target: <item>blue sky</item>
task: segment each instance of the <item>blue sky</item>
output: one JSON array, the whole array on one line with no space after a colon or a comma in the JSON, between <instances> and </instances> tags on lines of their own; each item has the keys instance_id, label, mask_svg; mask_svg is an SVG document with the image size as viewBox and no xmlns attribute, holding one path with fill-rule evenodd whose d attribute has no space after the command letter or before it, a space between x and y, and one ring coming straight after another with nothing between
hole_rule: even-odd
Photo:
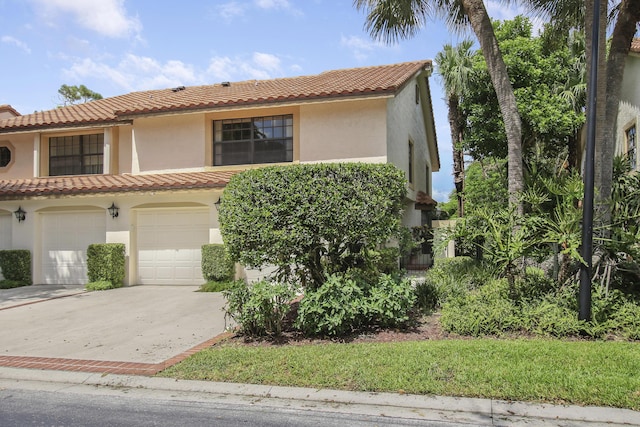
<instances>
[{"instance_id":1,"label":"blue sky","mask_svg":"<svg viewBox=\"0 0 640 427\"><path fill-rule=\"evenodd\" d=\"M3 64L0 82L0 104L9 104L23 114L54 108L61 103L57 92L62 84L85 86L107 97L132 91L233 81L315 74L328 70L385 64L434 58L445 43L456 44L466 36L452 33L439 21L431 22L413 38L390 45L371 39L364 29L365 13L356 10L351 0L224 0L220 1L180 0L0 0L0 55ZM445 201L453 187L451 172L451 151L446 109L439 77L435 74L430 81L442 168L434 175L433 188L435 200ZM512 18L516 13L489 1L487 10L494 19Z\"/></svg>"}]
</instances>

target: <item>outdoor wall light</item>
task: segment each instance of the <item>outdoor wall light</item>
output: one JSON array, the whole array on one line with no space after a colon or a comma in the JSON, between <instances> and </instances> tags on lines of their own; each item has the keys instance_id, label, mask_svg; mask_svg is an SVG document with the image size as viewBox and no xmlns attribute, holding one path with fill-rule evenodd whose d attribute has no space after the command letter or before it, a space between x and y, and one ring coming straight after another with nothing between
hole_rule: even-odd
<instances>
[{"instance_id":1,"label":"outdoor wall light","mask_svg":"<svg viewBox=\"0 0 640 427\"><path fill-rule=\"evenodd\" d=\"M112 205L108 208L108 210L110 214L113 219L117 218L119 215L119 209L112 201Z\"/></svg>"},{"instance_id":2,"label":"outdoor wall light","mask_svg":"<svg viewBox=\"0 0 640 427\"><path fill-rule=\"evenodd\" d=\"M221 197L219 197L217 201L214 204L216 208L216 210L219 210L221 203Z\"/></svg>"},{"instance_id":3,"label":"outdoor wall light","mask_svg":"<svg viewBox=\"0 0 640 427\"><path fill-rule=\"evenodd\" d=\"M18 210L14 211L15 216L18 221L21 222L25 220L26 216L26 212L20 207L19 206Z\"/></svg>"}]
</instances>

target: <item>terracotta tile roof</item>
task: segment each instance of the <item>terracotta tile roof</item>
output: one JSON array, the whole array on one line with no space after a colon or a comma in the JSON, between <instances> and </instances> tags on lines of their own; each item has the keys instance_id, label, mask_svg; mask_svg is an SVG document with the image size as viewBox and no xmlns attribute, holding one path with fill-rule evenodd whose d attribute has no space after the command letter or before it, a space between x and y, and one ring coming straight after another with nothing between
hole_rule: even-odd
<instances>
[{"instance_id":1,"label":"terracotta tile roof","mask_svg":"<svg viewBox=\"0 0 640 427\"><path fill-rule=\"evenodd\" d=\"M217 108L233 106L302 101L315 99L384 94L394 94L411 78L418 72L431 66L431 61L424 60L396 64L329 71L316 75L266 80L256 80L218 84L136 92L81 104L68 106L7 119L0 121L0 133L21 130L35 129L52 126L71 126L109 123L128 119L137 114L160 113Z\"/></svg>"},{"instance_id":2,"label":"terracotta tile roof","mask_svg":"<svg viewBox=\"0 0 640 427\"><path fill-rule=\"evenodd\" d=\"M415 205L415 209L420 210L430 210L434 208L438 203L438 202L434 200L431 196L426 193L422 191L418 191L416 196Z\"/></svg>"},{"instance_id":3,"label":"terracotta tile roof","mask_svg":"<svg viewBox=\"0 0 640 427\"><path fill-rule=\"evenodd\" d=\"M220 171L216 172L203 172L133 175L96 175L62 176L12 180L0 180L0 200L12 200L43 196L73 195L123 192L156 191L190 189L223 188L237 171Z\"/></svg>"},{"instance_id":4,"label":"terracotta tile roof","mask_svg":"<svg viewBox=\"0 0 640 427\"><path fill-rule=\"evenodd\" d=\"M640 38L634 38L632 41L630 51L636 53L640 53Z\"/></svg>"},{"instance_id":5,"label":"terracotta tile roof","mask_svg":"<svg viewBox=\"0 0 640 427\"><path fill-rule=\"evenodd\" d=\"M6 104L2 104L1 106L0 104L0 113L4 112L8 112L14 116L20 116L20 113L16 110L10 105Z\"/></svg>"}]
</instances>

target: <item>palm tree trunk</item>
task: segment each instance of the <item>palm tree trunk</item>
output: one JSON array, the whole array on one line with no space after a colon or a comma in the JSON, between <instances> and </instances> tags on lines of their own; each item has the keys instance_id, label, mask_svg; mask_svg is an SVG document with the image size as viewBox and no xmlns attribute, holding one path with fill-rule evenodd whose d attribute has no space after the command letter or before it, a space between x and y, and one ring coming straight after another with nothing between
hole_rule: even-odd
<instances>
[{"instance_id":1,"label":"palm tree trunk","mask_svg":"<svg viewBox=\"0 0 640 427\"><path fill-rule=\"evenodd\" d=\"M640 19L640 0L622 0L613 32L606 67L606 112L604 129L602 154L603 158L600 188L600 199L602 203L603 222L606 227L611 221L611 213L607 202L611 196L613 169L613 160L617 135L617 120L622 83L626 61L636 29L636 24Z\"/></svg>"},{"instance_id":2,"label":"palm tree trunk","mask_svg":"<svg viewBox=\"0 0 640 427\"><path fill-rule=\"evenodd\" d=\"M464 214L463 190L464 176L464 167L463 156L461 146L463 134L463 124L460 116L459 99L456 94L451 94L448 98L448 117L451 134L453 161L454 183L458 205L458 216L463 218Z\"/></svg>"},{"instance_id":3,"label":"palm tree trunk","mask_svg":"<svg viewBox=\"0 0 640 427\"><path fill-rule=\"evenodd\" d=\"M517 207L518 214L523 214L523 206L519 199L519 194L524 190L521 119L518 110L513 88L510 82L506 66L502 57L489 16L482 0L462 0L462 4L480 44L497 97L505 126L508 148L508 181L509 202Z\"/></svg>"}]
</instances>

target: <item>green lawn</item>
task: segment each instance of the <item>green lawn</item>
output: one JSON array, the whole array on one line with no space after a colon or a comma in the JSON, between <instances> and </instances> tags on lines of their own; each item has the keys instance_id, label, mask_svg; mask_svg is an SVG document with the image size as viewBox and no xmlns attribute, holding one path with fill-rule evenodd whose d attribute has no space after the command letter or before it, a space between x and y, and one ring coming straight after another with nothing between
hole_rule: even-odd
<instances>
[{"instance_id":1,"label":"green lawn","mask_svg":"<svg viewBox=\"0 0 640 427\"><path fill-rule=\"evenodd\" d=\"M229 344L222 344L200 352L158 375L172 378L367 391L379 391L491 398L513 400L606 406L640 409L640 344L631 342L472 339L408 342L377 344L332 344L254 347Z\"/></svg>"}]
</instances>

